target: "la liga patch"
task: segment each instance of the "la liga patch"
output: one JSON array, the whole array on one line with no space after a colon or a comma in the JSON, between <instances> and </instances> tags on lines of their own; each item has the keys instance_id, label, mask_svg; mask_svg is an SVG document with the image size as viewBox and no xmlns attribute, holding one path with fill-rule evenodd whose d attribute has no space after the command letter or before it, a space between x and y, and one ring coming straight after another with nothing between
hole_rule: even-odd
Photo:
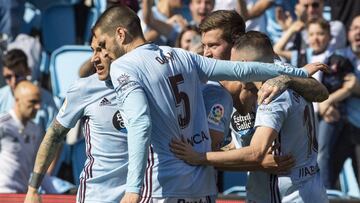
<instances>
[{"instance_id":1,"label":"la liga patch","mask_svg":"<svg viewBox=\"0 0 360 203\"><path fill-rule=\"evenodd\" d=\"M216 104L212 106L208 116L208 122L214 123L215 124L219 124L224 115L224 107L220 104Z\"/></svg>"}]
</instances>

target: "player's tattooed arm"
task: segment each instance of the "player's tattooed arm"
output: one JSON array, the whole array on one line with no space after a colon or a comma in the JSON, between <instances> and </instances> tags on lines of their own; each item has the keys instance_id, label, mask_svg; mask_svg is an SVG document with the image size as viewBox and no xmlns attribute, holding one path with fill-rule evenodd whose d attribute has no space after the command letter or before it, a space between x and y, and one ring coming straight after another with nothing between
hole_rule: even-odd
<instances>
[{"instance_id":1,"label":"player's tattooed arm","mask_svg":"<svg viewBox=\"0 0 360 203\"><path fill-rule=\"evenodd\" d=\"M38 188L40 185L43 178L43 177L55 156L59 148L62 144L67 133L70 129L64 127L55 119L52 124L50 128L47 131L40 146L37 154L33 172L33 174L31 178L29 183L29 187Z\"/></svg>"},{"instance_id":2,"label":"player's tattooed arm","mask_svg":"<svg viewBox=\"0 0 360 203\"><path fill-rule=\"evenodd\" d=\"M307 78L301 79L303 78L290 77L291 79L289 84L289 88L293 89L295 91L305 98L307 101L312 102L320 102L324 101L329 97L329 93L327 89L324 85L313 78Z\"/></svg>"},{"instance_id":3,"label":"player's tattooed arm","mask_svg":"<svg viewBox=\"0 0 360 203\"><path fill-rule=\"evenodd\" d=\"M274 96L285 90L287 88L291 88L302 96L308 101L313 102L320 102L325 100L328 98L329 94L325 86L313 78L301 78L293 77L282 75L275 78L267 80L262 86L258 94L258 104L264 103L268 103L272 100Z\"/></svg>"}]
</instances>

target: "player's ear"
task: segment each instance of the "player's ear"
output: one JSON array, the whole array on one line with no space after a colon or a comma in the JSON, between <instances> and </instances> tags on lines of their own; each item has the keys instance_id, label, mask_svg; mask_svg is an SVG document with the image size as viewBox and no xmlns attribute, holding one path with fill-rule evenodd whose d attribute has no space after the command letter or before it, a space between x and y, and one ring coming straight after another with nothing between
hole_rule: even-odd
<instances>
[{"instance_id":1,"label":"player's ear","mask_svg":"<svg viewBox=\"0 0 360 203\"><path fill-rule=\"evenodd\" d=\"M115 37L116 41L117 41L121 44L123 44L125 40L126 36L126 32L127 33L125 29L126 28L120 27L119 26L116 30L116 35Z\"/></svg>"}]
</instances>

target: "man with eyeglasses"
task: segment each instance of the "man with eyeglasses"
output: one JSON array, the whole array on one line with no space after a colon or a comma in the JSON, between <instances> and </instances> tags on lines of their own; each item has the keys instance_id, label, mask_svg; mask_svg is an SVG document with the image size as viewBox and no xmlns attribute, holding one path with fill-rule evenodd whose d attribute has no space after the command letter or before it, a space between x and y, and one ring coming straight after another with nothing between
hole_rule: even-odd
<instances>
[{"instance_id":1,"label":"man with eyeglasses","mask_svg":"<svg viewBox=\"0 0 360 203\"><path fill-rule=\"evenodd\" d=\"M310 20L319 19L323 18L324 6L324 0L299 0L298 4L296 6L296 13L298 16L299 20L303 21L305 23L309 22ZM346 45L346 33L344 24L340 21L329 21L330 25L332 40L331 38L330 44L331 48L335 49L344 48ZM305 29L302 33L302 39L305 43L307 47L308 45L308 35Z\"/></svg>"},{"instance_id":2,"label":"man with eyeglasses","mask_svg":"<svg viewBox=\"0 0 360 203\"><path fill-rule=\"evenodd\" d=\"M9 51L3 56L2 63L3 63L2 74L4 78L7 85L1 88L0 89L0 113L6 112L11 109L15 101L14 96L14 91L17 85L21 81L26 80L30 80L31 72L30 68L28 67L27 58L24 52L18 49L14 49ZM40 88L42 97L41 103L41 107L35 117L34 122L41 127L44 132L55 116L58 110L56 106L52 96L49 92L42 88Z\"/></svg>"}]
</instances>

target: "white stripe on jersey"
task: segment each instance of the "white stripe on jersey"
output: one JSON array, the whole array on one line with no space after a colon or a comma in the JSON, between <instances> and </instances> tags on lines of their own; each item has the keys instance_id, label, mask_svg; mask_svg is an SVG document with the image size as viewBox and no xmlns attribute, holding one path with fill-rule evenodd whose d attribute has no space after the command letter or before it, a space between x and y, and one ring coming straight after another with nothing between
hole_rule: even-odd
<instances>
[{"instance_id":1,"label":"white stripe on jersey","mask_svg":"<svg viewBox=\"0 0 360 203\"><path fill-rule=\"evenodd\" d=\"M152 189L152 172L154 164L154 153L152 145L149 146L149 151L147 163L147 166L145 174L145 180L143 186L142 198L140 202L141 203L145 203L149 201L151 197Z\"/></svg>"}]
</instances>

